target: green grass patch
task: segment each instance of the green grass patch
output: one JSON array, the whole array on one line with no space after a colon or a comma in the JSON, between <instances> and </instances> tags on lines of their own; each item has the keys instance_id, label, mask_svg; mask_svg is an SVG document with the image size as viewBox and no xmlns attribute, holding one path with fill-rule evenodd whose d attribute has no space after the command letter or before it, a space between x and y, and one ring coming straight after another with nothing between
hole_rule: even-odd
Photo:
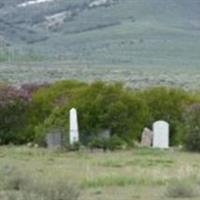
<instances>
[{"instance_id":1,"label":"green grass patch","mask_svg":"<svg viewBox=\"0 0 200 200\"><path fill-rule=\"evenodd\" d=\"M152 180L146 177L141 177L141 178L130 176L129 176L111 175L109 176L103 176L95 178L90 178L83 181L81 185L84 188L94 188L103 187L118 186L123 187L131 185L163 185L167 182L166 181L159 179L161 180Z\"/></svg>"}]
</instances>

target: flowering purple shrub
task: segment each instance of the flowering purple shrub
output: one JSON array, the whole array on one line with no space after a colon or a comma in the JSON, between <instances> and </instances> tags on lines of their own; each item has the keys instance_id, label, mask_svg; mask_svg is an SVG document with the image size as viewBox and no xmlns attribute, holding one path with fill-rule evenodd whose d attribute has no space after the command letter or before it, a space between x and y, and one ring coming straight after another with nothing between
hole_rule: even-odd
<instances>
[{"instance_id":1,"label":"flowering purple shrub","mask_svg":"<svg viewBox=\"0 0 200 200\"><path fill-rule=\"evenodd\" d=\"M44 83L40 84L36 83L28 83L21 85L20 90L21 91L28 94L27 95L32 98L32 96L38 89L42 88L46 88L50 86L50 84L48 83Z\"/></svg>"},{"instance_id":2,"label":"flowering purple shrub","mask_svg":"<svg viewBox=\"0 0 200 200\"><path fill-rule=\"evenodd\" d=\"M32 98L32 94L29 90L22 88L17 88L12 86L4 85L0 87L0 143L3 144L13 143L17 144L25 142L30 139L29 138L29 133L26 132L27 120L26 116L27 112L27 108L28 108Z\"/></svg>"}]
</instances>

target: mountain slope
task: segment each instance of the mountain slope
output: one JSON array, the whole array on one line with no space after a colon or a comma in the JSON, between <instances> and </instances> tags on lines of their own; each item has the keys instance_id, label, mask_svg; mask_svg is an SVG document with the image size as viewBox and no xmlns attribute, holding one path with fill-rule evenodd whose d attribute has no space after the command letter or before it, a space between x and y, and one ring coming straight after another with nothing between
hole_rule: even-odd
<instances>
[{"instance_id":1,"label":"mountain slope","mask_svg":"<svg viewBox=\"0 0 200 200\"><path fill-rule=\"evenodd\" d=\"M199 55L200 47L200 0L31 0L0 0L0 37L1 51L16 52L21 55L26 54L27 52L43 56L49 59L67 60L69 62L84 63L88 63L100 65L111 64L137 66L161 66L165 67L178 66L191 66L200 67L200 61Z\"/></svg>"}]
</instances>

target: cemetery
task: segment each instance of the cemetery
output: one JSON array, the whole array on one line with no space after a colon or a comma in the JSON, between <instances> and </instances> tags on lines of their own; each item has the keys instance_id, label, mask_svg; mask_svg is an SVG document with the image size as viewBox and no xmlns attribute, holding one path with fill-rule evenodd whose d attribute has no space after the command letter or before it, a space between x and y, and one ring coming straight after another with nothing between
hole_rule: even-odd
<instances>
[{"instance_id":1,"label":"cemetery","mask_svg":"<svg viewBox=\"0 0 200 200\"><path fill-rule=\"evenodd\" d=\"M162 198L167 200L178 199L196 200L200 198L200 175L200 159L199 155L200 149L200 94L196 91L186 91L182 89L165 87L157 87L138 90L127 88L122 83L109 83L97 81L90 84L77 81L61 81L50 84L34 85L24 85L19 88L7 85L0 85L0 194L0 200L33 200L37 199L46 200L124 200L141 199L158 200Z\"/></svg>"},{"instance_id":2,"label":"cemetery","mask_svg":"<svg viewBox=\"0 0 200 200\"><path fill-rule=\"evenodd\" d=\"M158 122L154 122L153 127L153 131L152 131L147 128L145 128L143 134L142 132L141 146L146 147L150 147L164 149L168 149L169 147L169 125L167 122L163 121L156 121ZM72 147L82 141L79 141L78 119L76 108L72 108L71 110L70 108L69 121L69 143ZM47 147L50 149L58 149L64 147L66 141L67 144L66 137L65 139L61 132L57 131L58 132L50 133L48 134L46 139ZM105 135L107 136L102 135L96 137L101 138L102 138L110 140L110 133Z\"/></svg>"},{"instance_id":3,"label":"cemetery","mask_svg":"<svg viewBox=\"0 0 200 200\"><path fill-rule=\"evenodd\" d=\"M200 200L200 59L200 0L0 0L0 200Z\"/></svg>"}]
</instances>

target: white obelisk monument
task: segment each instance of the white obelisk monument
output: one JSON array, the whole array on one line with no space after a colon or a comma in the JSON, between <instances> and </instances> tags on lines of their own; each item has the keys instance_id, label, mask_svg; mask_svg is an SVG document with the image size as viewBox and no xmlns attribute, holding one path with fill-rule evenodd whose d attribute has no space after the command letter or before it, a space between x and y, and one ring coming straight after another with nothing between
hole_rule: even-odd
<instances>
[{"instance_id":1,"label":"white obelisk monument","mask_svg":"<svg viewBox=\"0 0 200 200\"><path fill-rule=\"evenodd\" d=\"M79 142L79 138L78 123L77 112L75 108L72 108L70 111L70 117L69 121L70 119L69 135L69 139L70 145L72 145L76 143L77 142Z\"/></svg>"}]
</instances>

